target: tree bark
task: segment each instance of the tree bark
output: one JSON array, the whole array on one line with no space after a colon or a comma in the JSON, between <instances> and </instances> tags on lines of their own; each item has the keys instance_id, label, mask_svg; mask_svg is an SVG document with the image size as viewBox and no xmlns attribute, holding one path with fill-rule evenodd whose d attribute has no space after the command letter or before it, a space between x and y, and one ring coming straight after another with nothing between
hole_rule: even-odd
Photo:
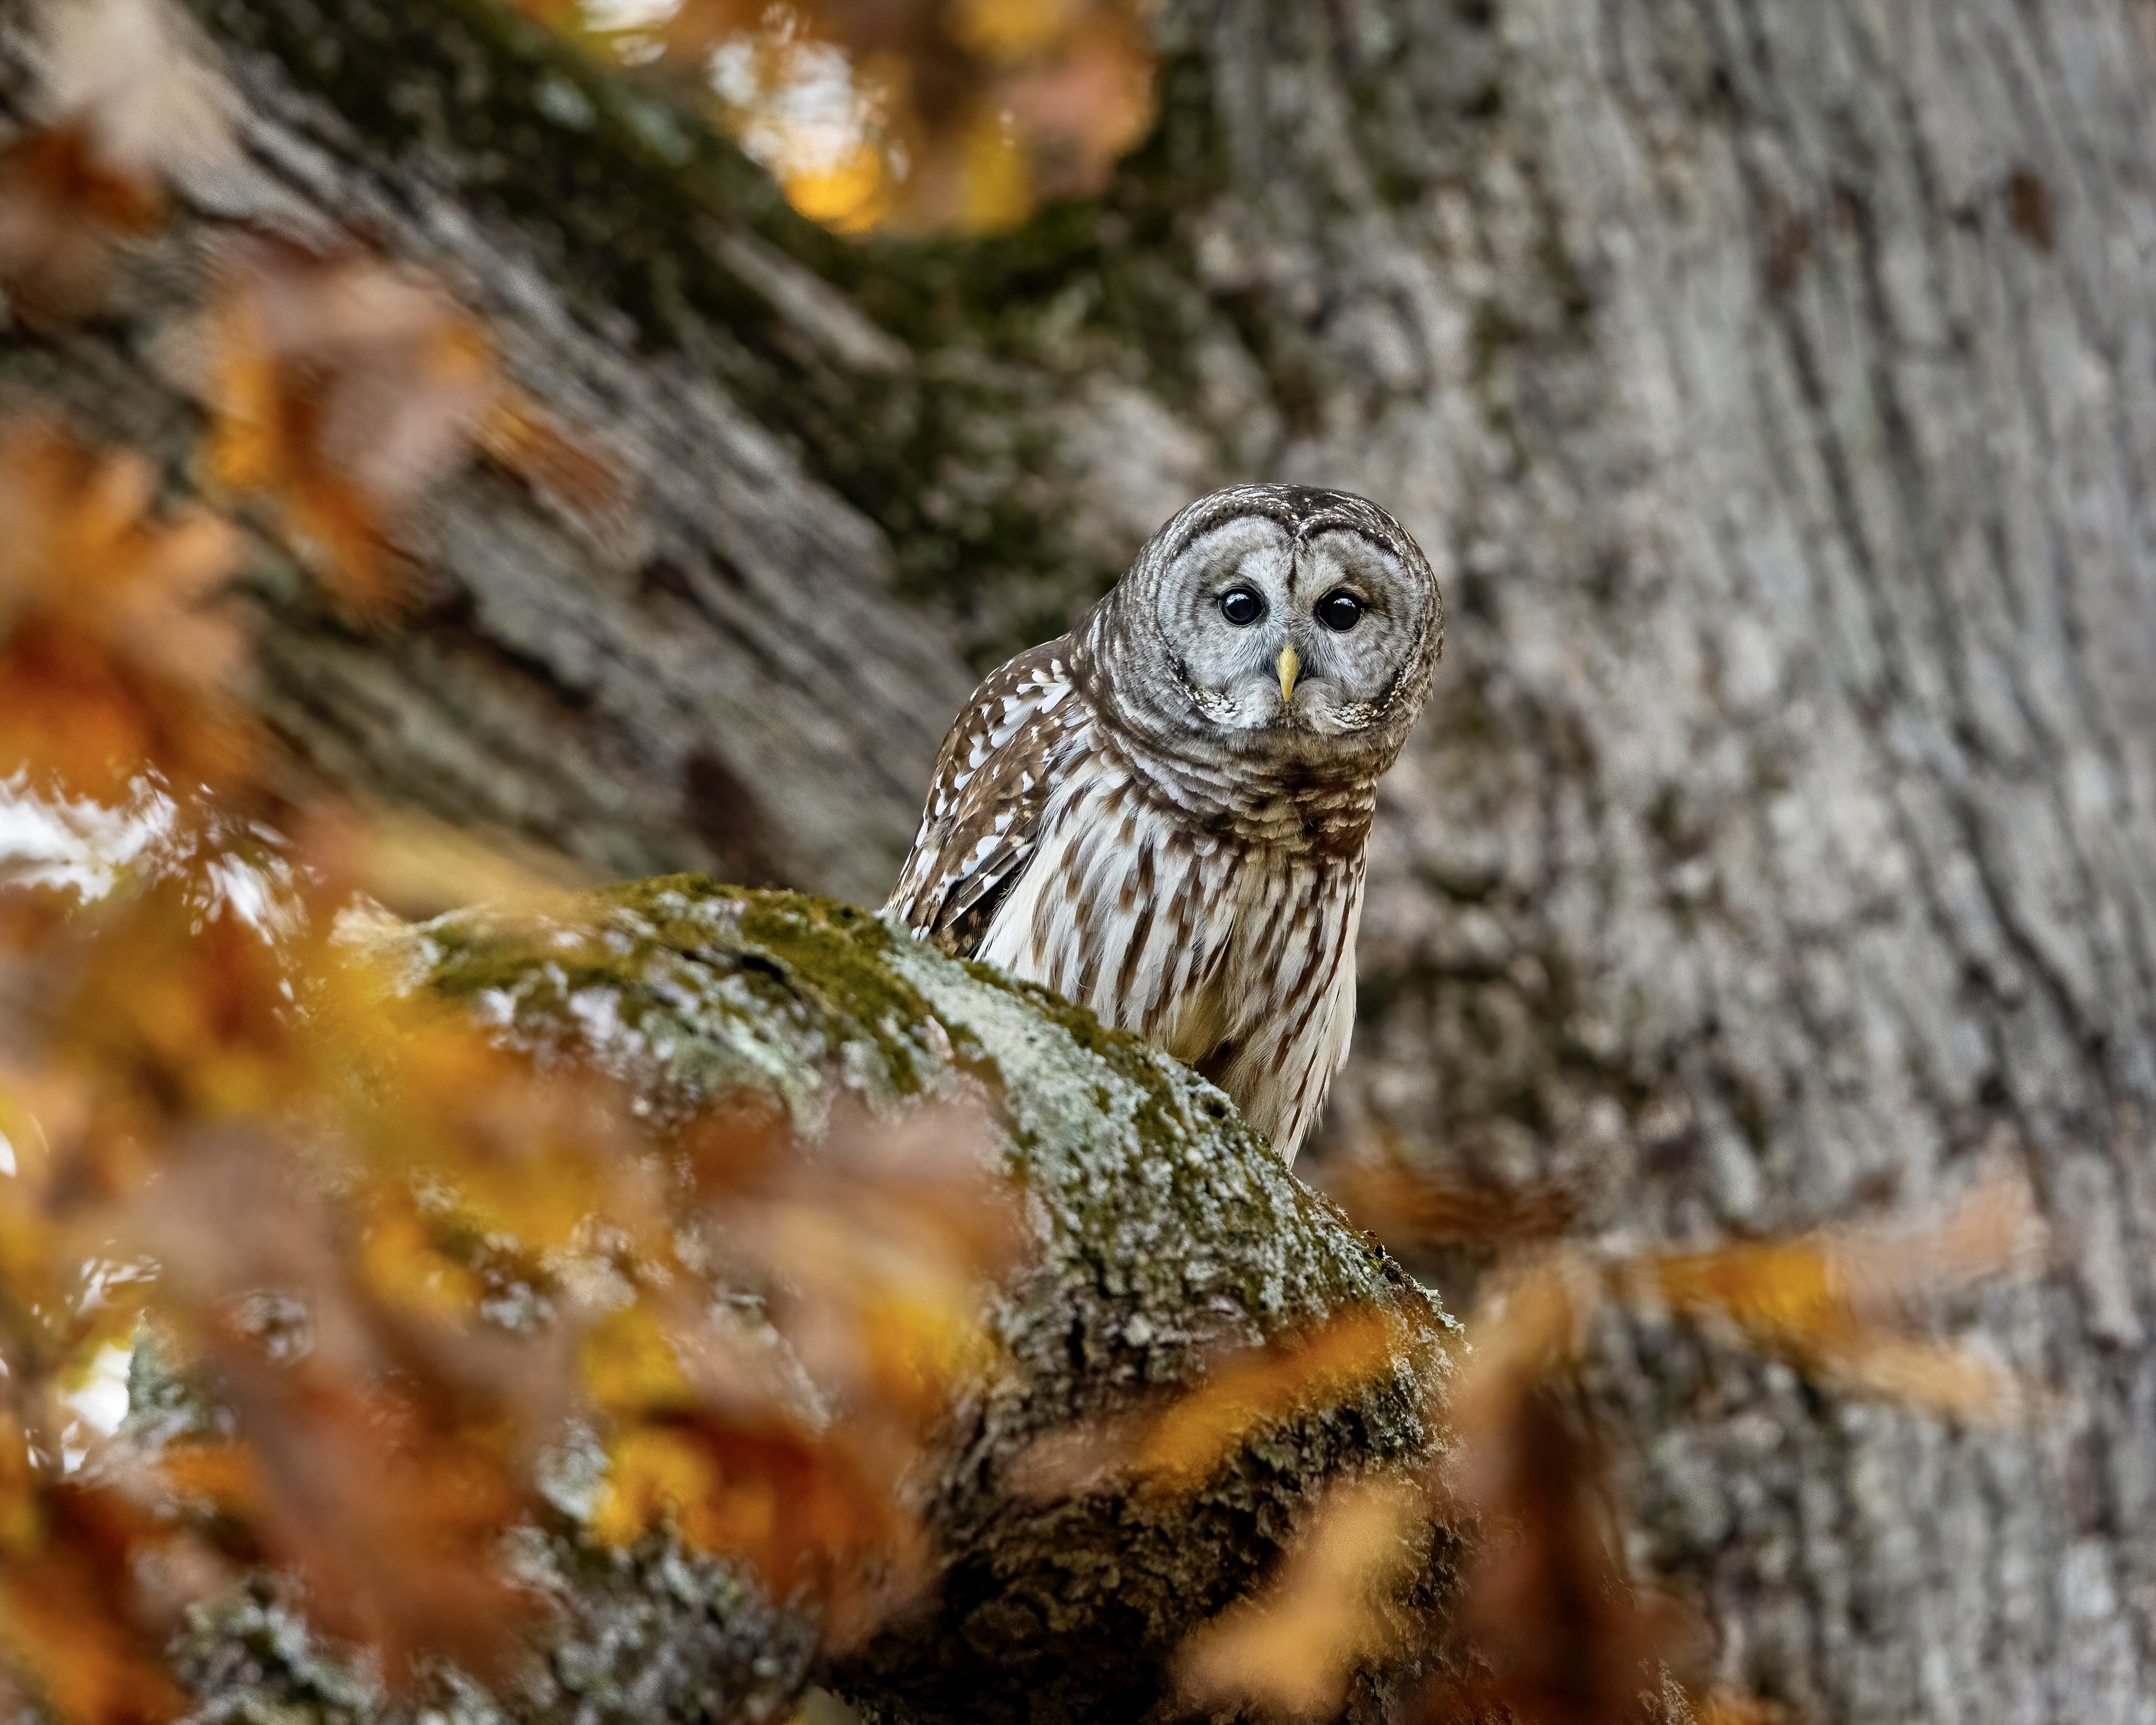
<instances>
[{"instance_id":1,"label":"tree bark","mask_svg":"<svg viewBox=\"0 0 2156 1725\"><path fill-rule=\"evenodd\" d=\"M1786 1373L1644 1329L1609 1336L1600 1388L1631 1426L1641 1552L1708 1605L1723 1676L1824 1720L2138 1721L2156 1694L2156 518L2145 476L2156 470L2156 16L2139 0L1183 0L1163 16L1162 121L1105 194L994 240L842 246L793 221L738 158L478 10L406 0L191 0L240 96L249 157L107 323L0 351L0 390L37 390L179 464L193 410L144 355L191 292L179 264L230 221L348 223L450 277L496 326L518 377L634 475L634 534L608 546L485 470L448 488L431 531L435 608L382 640L341 629L264 541L265 710L319 773L455 815L495 818L623 874L687 865L879 898L972 665L1056 630L1176 503L1224 478L1284 477L1368 491L1419 535L1445 584L1454 628L1433 707L1385 791L1364 931L1363 1016L1333 1132L1385 1130L1493 1178L1574 1183L1596 1230L1640 1241L1793 1230L1884 1210L1923 1217L1994 1162L2025 1170L2061 1248L2044 1279L1955 1314L2040 1392L2025 1425L1970 1431L1817 1397ZM26 113L35 93L11 35L0 105Z\"/></svg>"},{"instance_id":2,"label":"tree bark","mask_svg":"<svg viewBox=\"0 0 2156 1725\"><path fill-rule=\"evenodd\" d=\"M1173 1676L1183 1640L1264 1578L1324 1486L1378 1468L1432 1463L1445 1439L1434 1416L1445 1365L1444 1311L1381 1248L1296 1180L1215 1088L1134 1035L1104 1031L1091 1014L944 955L855 909L786 892L747 892L681 875L609 889L566 920L460 912L390 938L385 955L413 983L474 1007L515 1046L598 1063L665 1117L756 1100L782 1114L808 1158L832 1131L898 1124L925 1102L983 1114L986 1147L1014 1175L1032 1238L988 1321L997 1363L964 1393L915 1465L933 1585L842 1646L808 1599L772 1599L751 1574L649 1536L628 1553L596 1546L567 1491L521 1548L526 1570L557 1610L533 1657L490 1693L462 1681L389 1698L266 1589L212 1613L182 1650L201 1719L263 1718L328 1707L366 1725L449 1716L459 1725L603 1725L788 1717L808 1679L819 1676L878 1725L1060 1725L1188 1717ZM1217 1356L1371 1312L1386 1317L1388 1363L1349 1381L1315 1383L1284 1415L1255 1427L1198 1481L1132 1483L1104 1460L1100 1481L1050 1485L1040 1440L1074 1437L1105 1455L1117 1416L1149 1417ZM1419 1633L1355 1673L1346 1717L1377 1725L1455 1657L1445 1620L1457 1589L1458 1533L1432 1528L1405 1604ZM136 1418L151 1437L169 1396L136 1385Z\"/></svg>"}]
</instances>

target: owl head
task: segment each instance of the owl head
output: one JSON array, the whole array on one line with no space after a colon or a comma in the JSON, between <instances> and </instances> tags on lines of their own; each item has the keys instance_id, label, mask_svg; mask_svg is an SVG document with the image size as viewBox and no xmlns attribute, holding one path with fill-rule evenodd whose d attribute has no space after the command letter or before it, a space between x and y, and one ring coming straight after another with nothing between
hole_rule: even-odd
<instances>
[{"instance_id":1,"label":"owl head","mask_svg":"<svg viewBox=\"0 0 2156 1725\"><path fill-rule=\"evenodd\" d=\"M1392 762L1426 698L1443 641L1441 597L1427 559L1396 520L1365 499L1346 492L1265 484L1229 488L1189 504L1156 534L1079 631L1079 669L1096 702L1123 732L1168 755L1249 757L1327 777L1373 777Z\"/></svg>"}]
</instances>

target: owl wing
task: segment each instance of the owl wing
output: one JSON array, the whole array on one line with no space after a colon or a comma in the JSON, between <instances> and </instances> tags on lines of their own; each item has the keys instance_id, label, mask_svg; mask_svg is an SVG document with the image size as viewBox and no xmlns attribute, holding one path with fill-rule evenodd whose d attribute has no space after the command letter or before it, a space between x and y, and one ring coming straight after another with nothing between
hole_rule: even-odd
<instances>
[{"instance_id":1,"label":"owl wing","mask_svg":"<svg viewBox=\"0 0 2156 1725\"><path fill-rule=\"evenodd\" d=\"M1080 719L1083 701L1071 677L1068 635L1019 654L979 685L945 739L919 833L888 905L913 929L961 957L977 951L998 906L1017 881L1034 853L1044 811L1050 799L1058 746Z\"/></svg>"}]
</instances>

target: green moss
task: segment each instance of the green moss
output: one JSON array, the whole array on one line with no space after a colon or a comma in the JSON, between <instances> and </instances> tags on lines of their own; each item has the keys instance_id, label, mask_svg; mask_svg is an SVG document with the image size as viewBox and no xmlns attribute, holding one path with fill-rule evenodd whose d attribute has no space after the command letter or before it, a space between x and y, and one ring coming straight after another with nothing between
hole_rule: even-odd
<instances>
[{"instance_id":1,"label":"green moss","mask_svg":"<svg viewBox=\"0 0 2156 1725\"><path fill-rule=\"evenodd\" d=\"M418 931L432 984L452 997L478 1002L531 1040L578 1043L695 1101L744 1083L771 1091L811 1132L820 1127L832 1093L850 1089L876 1107L963 1086L999 1099L1012 1164L1053 1219L1044 1243L1050 1264L1110 1302L1173 1312L1226 1297L1262 1331L1311 1321L1347 1301L1398 1297L1406 1285L1394 1266L1291 1175L1216 1089L1135 1036L1106 1029L1091 1012L983 965L953 960L855 908L794 892L746 891L682 875L617 886L591 896L584 917L536 919L462 913Z\"/></svg>"},{"instance_id":2,"label":"green moss","mask_svg":"<svg viewBox=\"0 0 2156 1725\"><path fill-rule=\"evenodd\" d=\"M920 1092L927 1081L915 1029L930 1017L925 1000L894 978L888 960L893 936L875 919L853 907L796 893L743 894L741 937L782 965L796 987L810 992L821 1012L857 1025L874 1041L893 1088L905 1095Z\"/></svg>"},{"instance_id":3,"label":"green moss","mask_svg":"<svg viewBox=\"0 0 2156 1725\"><path fill-rule=\"evenodd\" d=\"M1296 1179L1215 1087L1163 1055L1050 993L948 956L865 911L796 893L744 891L681 875L613 887L547 916L471 911L383 942L405 978L472 1007L513 1040L585 1056L624 1073L658 1106L692 1105L747 1084L780 1101L811 1144L842 1093L889 1114L921 1094L988 1097L1035 1229L1035 1251L997 1302L1002 1367L961 1399L932 1507L941 1579L933 1600L855 1650L825 1677L889 1716L923 1720L1016 1717L1048 1695L1058 1717L1146 1717L1168 1650L1264 1574L1318 1483L1391 1461L1425 1461L1442 1440L1429 1419L1428 1385L1440 1372L1445 1315L1379 1248ZM1188 1380L1221 1345L1256 1342L1375 1303L1400 1319L1403 1350L1394 1368L1335 1402L1322 1397L1253 1436L1196 1492L1156 1502L1108 1491L1043 1504L1011 1493L1008 1476L1038 1433L1125 1411L1134 1391ZM809 1630L708 1563L691 1574L663 1552L618 1558L552 1536L544 1563L587 1626L552 1661L551 1717L624 1717L651 1671L724 1670L729 1704L766 1693L776 1706L798 1691L814 1651ZM270 1604L204 1630L203 1647L277 1630L289 1645L263 1692L313 1698L317 1660ZM1436 1536L1426 1586L1435 1611L1455 1584L1450 1536Z\"/></svg>"}]
</instances>

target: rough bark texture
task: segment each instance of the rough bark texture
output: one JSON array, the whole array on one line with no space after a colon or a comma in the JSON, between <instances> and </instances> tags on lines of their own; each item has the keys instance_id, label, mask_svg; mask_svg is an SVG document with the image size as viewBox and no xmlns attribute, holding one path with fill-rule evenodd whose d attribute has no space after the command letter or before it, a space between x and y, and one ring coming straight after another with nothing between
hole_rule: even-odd
<instances>
[{"instance_id":1,"label":"rough bark texture","mask_svg":"<svg viewBox=\"0 0 2156 1725\"><path fill-rule=\"evenodd\" d=\"M1363 1019L1337 1125L1384 1127L1497 1178L1576 1180L1597 1227L1642 1239L1794 1228L1883 1208L1922 1216L1994 1158L2026 1170L2061 1246L2047 1280L1967 1315L2043 1394L2027 1427L1976 1433L1818 1399L1787 1377L1658 1335L1613 1336L1603 1385L1648 1439L1634 1461L1645 1554L1701 1592L1728 1678L1833 1720L2122 1721L2156 1716L2156 198L2152 13L2138 0L1219 0L1168 8L1162 127L1105 197L990 243L843 249L800 228L726 154L547 82L480 14L405 0L194 0L244 93L255 210L362 218L394 249L456 273L535 390L627 457L649 548L604 555L499 479L475 474L442 502L439 609L388 644L341 635L264 565L276 616L267 706L321 769L457 813L493 814L624 873L687 862L878 896L973 658L1052 632L1159 516L1217 478L1285 477L1368 490L1418 532L1445 581L1455 628L1436 698L1385 799L1363 943ZM188 411L139 359L160 305L95 331L0 353L0 388L47 388L121 434L182 445Z\"/></svg>"},{"instance_id":2,"label":"rough bark texture","mask_svg":"<svg viewBox=\"0 0 2156 1725\"><path fill-rule=\"evenodd\" d=\"M1430 1424L1428 1387L1444 1369L1444 1312L1391 1259L1291 1177L1212 1085L1053 996L951 959L857 911L788 893L747 893L684 875L613 890L575 924L465 914L427 925L393 948L411 981L466 1003L516 1045L599 1062L664 1113L758 1095L778 1102L810 1154L839 1106L892 1119L926 1099L983 1106L998 1125L1037 1241L993 1320L1004 1362L955 1412L924 1497L937 1550L933 1596L834 1662L819 1656L813 1614L775 1609L740 1574L658 1546L619 1556L581 1543L573 1517L528 1543L531 1569L564 1609L540 1662L494 1696L463 1686L421 1698L476 1725L510 1714L548 1725L781 1717L818 1671L870 1718L901 1725L1178 1717L1166 1661L1184 1636L1266 1573L1312 1489L1378 1465L1430 1461L1443 1435ZM1373 1307L1393 1313L1400 1338L1394 1370L1260 1433L1196 1491L1099 1490L1044 1498L1014 1486L1029 1445L1049 1433L1131 1410L1134 1397L1191 1380L1204 1357ZM195 1639L186 1663L209 1718L263 1717L279 1709L355 1712L368 1723L406 1717L311 1640L298 1616L266 1595L217 1615ZM1352 1717L1373 1719L1429 1666L1425 1648L1359 1682ZM1419 1596L1438 1645L1454 1579L1454 1539L1435 1536ZM137 1422L156 1419L159 1392L136 1385Z\"/></svg>"}]
</instances>

